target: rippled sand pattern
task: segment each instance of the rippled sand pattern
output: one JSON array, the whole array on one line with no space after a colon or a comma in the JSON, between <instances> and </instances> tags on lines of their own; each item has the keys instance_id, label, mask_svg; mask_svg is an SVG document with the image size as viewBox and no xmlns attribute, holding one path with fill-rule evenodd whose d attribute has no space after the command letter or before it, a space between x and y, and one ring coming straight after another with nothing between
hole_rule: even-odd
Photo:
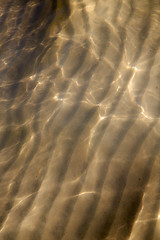
<instances>
[{"instance_id":1,"label":"rippled sand pattern","mask_svg":"<svg viewBox=\"0 0 160 240\"><path fill-rule=\"evenodd\" d=\"M160 234L160 128L160 0L60 0L56 1L46 0L0 0L0 7L0 240L160 240Z\"/></svg>"}]
</instances>

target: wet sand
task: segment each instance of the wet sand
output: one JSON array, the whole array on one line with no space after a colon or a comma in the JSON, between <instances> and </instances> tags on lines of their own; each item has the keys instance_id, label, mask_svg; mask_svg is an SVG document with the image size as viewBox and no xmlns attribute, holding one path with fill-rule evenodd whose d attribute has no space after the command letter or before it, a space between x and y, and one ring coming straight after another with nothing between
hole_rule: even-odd
<instances>
[{"instance_id":1,"label":"wet sand","mask_svg":"<svg viewBox=\"0 0 160 240\"><path fill-rule=\"evenodd\" d=\"M160 232L159 188L160 180L160 102L160 3L156 0L131 1L91 0L61 0L57 1L45 0L38 1L34 0L3 0L0 4L0 180L0 240L133 240L159 240Z\"/></svg>"}]
</instances>

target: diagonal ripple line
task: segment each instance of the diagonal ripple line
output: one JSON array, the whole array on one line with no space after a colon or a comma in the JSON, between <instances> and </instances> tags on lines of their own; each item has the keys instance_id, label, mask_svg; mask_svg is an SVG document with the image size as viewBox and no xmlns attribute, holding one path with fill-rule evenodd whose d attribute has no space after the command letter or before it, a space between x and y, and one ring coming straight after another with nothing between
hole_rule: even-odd
<instances>
[{"instance_id":1,"label":"diagonal ripple line","mask_svg":"<svg viewBox=\"0 0 160 240\"><path fill-rule=\"evenodd\" d=\"M80 228L79 232L80 231L78 234L79 236L80 232L84 232L82 228L82 226L80 226L79 230ZM87 220L84 224L85 228L87 226L85 225L89 222ZM89 214L89 213L92 214L90 213L92 212L88 211L89 212L85 215ZM95 149L94 147L93 149ZM95 209L94 207L93 209ZM88 216L89 216L90 215L88 215ZM92 216L93 215L91 215L91 216ZM84 218L85 220L85 217ZM92 220L92 217L91 218ZM88 223L88 225L89 225L89 224ZM104 227L104 229L105 229L105 228Z\"/></svg>"},{"instance_id":2,"label":"diagonal ripple line","mask_svg":"<svg viewBox=\"0 0 160 240\"><path fill-rule=\"evenodd\" d=\"M154 172L159 161L159 112L158 105L160 101L159 88L159 71L158 66L160 39L159 34L160 6L157 0L130 1L124 0L108 1L72 0L40 0L8 1L0 5L0 74L1 78L0 89L0 201L0 240L35 240L58 239L67 240L100 240L105 239L134 240L151 239L156 240L158 225L156 215L159 210L158 200L157 176ZM143 219L154 219L150 225L143 224Z\"/></svg>"},{"instance_id":3,"label":"diagonal ripple line","mask_svg":"<svg viewBox=\"0 0 160 240\"><path fill-rule=\"evenodd\" d=\"M87 229L87 225L88 227L91 220L93 219L93 216L96 211L96 207L98 206L98 201L99 203L100 198L95 198L95 201L93 200L95 202L94 204L94 208L91 203L90 206L90 208L89 206L86 216L82 219L86 219L85 223L83 220L82 226L81 224L78 230L77 236L79 236L82 231L84 235L86 231L86 230L83 229ZM106 226L105 226L100 229L106 233L102 233L104 234L100 235L101 238L105 237L109 229L108 223L107 222ZM100 184L100 189L102 189L102 188L106 174L105 174L101 183L98 184L98 187ZM103 127L102 135L100 135L99 140L98 138L97 143L101 142L100 141L101 138L102 140L102 136L104 133L104 129ZM94 149L94 152L96 152L96 149L98 145L92 149ZM106 125L105 123L105 129L108 125L108 124ZM115 208L115 204L113 204L114 207L112 208ZM90 221L87 218L87 215L90 220ZM99 188L97 190L99 193ZM102 169L100 172L102 173ZM112 212L112 216L113 218L113 214ZM106 218L109 219L109 217ZM98 234L97 238L99 236ZM150 80L146 81L147 82ZM93 154L92 157L93 159ZM104 165L103 168L104 169ZM104 174L104 170L103 171ZM125 128L126 130L126 127ZM101 194L100 195L101 197Z\"/></svg>"},{"instance_id":4,"label":"diagonal ripple line","mask_svg":"<svg viewBox=\"0 0 160 240\"><path fill-rule=\"evenodd\" d=\"M33 156L32 150L29 156L28 155L28 160L26 160L26 163L24 167L19 173L16 177L14 181L17 183L18 182L18 184L16 184L14 191L14 193L15 195L18 191L20 184L22 180L22 175L23 177L24 173L27 169L27 167L29 163L32 159L34 155ZM21 146L18 146L17 152L17 156L20 151L23 145L23 143L25 139L24 133L22 131L21 135L22 135L20 138ZM37 113L38 109L36 108L35 109L35 121L33 123L33 128L37 128L38 119L38 115ZM11 199L6 205L7 209L9 210L12 208L14 196L11 196ZM37 141L35 146L33 146L35 153L38 148L39 147L35 147L39 145L38 143L40 143L38 136L37 135L36 141ZM39 103L43 100L46 95L47 91L46 94L44 91L44 97L41 94L41 100L38 100L39 108L40 108L40 104ZM10 167L12 166L10 165L14 163L13 159L12 158L12 162L11 164L7 165L4 172L3 173L7 171L9 166ZM50 89L49 86L46 85L46 90L48 91ZM3 216L4 221L6 217L3 214ZM11 195L13 194L13 191L11 191ZM21 122L23 119L24 118L21 118ZM8 208L7 206L10 206L9 209ZM9 134L7 131L7 135ZM10 104L13 105L13 103ZM24 139L24 140L22 139L23 137ZM16 156L15 159L16 161ZM3 144L5 144L4 142ZM10 200L10 197L9 198Z\"/></svg>"},{"instance_id":5,"label":"diagonal ripple line","mask_svg":"<svg viewBox=\"0 0 160 240\"><path fill-rule=\"evenodd\" d=\"M55 236L54 235L54 237L55 237ZM62 236L61 235L61 237L62 237Z\"/></svg>"}]
</instances>

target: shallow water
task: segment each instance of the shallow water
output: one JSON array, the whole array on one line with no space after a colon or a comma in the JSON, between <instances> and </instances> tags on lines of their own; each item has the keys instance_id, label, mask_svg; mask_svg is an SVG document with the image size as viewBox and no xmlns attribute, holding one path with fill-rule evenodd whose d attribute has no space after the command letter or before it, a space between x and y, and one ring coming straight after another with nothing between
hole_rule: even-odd
<instances>
[{"instance_id":1,"label":"shallow water","mask_svg":"<svg viewBox=\"0 0 160 240\"><path fill-rule=\"evenodd\" d=\"M160 178L160 79L160 4L158 0L132 0L98 0L60 0L56 1L46 0L1 0L0 7L0 160L0 240L103 240L159 240L160 232L159 188Z\"/></svg>"}]
</instances>

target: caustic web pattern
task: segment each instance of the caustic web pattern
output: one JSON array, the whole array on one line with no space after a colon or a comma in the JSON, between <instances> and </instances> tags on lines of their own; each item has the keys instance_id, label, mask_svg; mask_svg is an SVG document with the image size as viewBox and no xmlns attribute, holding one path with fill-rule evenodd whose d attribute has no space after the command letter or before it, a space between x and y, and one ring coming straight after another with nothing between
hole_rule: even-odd
<instances>
[{"instance_id":1,"label":"caustic web pattern","mask_svg":"<svg viewBox=\"0 0 160 240\"><path fill-rule=\"evenodd\" d=\"M160 0L40 0L1 0L0 5L0 240L160 240L160 212L159 208L160 188L160 88Z\"/></svg>"}]
</instances>

